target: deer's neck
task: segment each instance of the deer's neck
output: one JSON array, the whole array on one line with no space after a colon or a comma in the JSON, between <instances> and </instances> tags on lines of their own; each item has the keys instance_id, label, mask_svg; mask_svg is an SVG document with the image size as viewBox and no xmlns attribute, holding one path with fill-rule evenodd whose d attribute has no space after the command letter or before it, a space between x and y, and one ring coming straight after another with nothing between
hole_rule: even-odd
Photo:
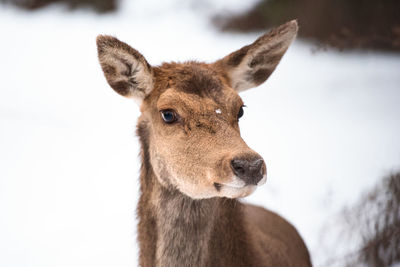
<instances>
[{"instance_id":1,"label":"deer's neck","mask_svg":"<svg viewBox=\"0 0 400 267\"><path fill-rule=\"evenodd\" d=\"M156 204L157 237L156 248L156 266L207 266L210 255L210 241L212 233L214 229L217 211L217 204L215 200L211 200L195 201L187 197L176 191L169 191L162 188L158 193Z\"/></svg>"},{"instance_id":2,"label":"deer's neck","mask_svg":"<svg viewBox=\"0 0 400 267\"><path fill-rule=\"evenodd\" d=\"M146 141L141 137L139 124L139 134L142 145L141 194L138 206L139 223L138 228L138 236L140 247L140 266L248 266L248 256L244 254L249 251L246 240L246 234L243 226L241 204L235 200L220 198L197 200L192 199L173 189L166 188L160 184L155 176L149 161Z\"/></svg>"}]
</instances>

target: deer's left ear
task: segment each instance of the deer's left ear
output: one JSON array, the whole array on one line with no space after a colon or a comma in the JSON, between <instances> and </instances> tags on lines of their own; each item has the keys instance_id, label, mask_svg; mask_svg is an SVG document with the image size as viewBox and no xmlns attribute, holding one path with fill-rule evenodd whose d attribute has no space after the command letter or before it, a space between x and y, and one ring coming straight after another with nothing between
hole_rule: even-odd
<instances>
[{"instance_id":1,"label":"deer's left ear","mask_svg":"<svg viewBox=\"0 0 400 267\"><path fill-rule=\"evenodd\" d=\"M153 90L153 69L143 56L139 52L128 45L111 36L99 35L97 38L97 45L99 61L107 81L114 90L122 96L134 98L140 102Z\"/></svg>"},{"instance_id":2,"label":"deer's left ear","mask_svg":"<svg viewBox=\"0 0 400 267\"><path fill-rule=\"evenodd\" d=\"M266 81L267 78L271 75L289 46L296 36L298 29L297 21L293 20L274 29L260 37L255 42L236 51L221 59L214 63L215 67L220 71L227 75L229 79L232 88L239 92L255 87Z\"/></svg>"}]
</instances>

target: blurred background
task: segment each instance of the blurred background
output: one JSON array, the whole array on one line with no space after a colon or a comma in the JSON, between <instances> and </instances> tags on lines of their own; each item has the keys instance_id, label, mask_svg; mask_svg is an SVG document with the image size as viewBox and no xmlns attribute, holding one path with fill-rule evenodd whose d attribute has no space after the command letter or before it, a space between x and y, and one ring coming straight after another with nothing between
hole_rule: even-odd
<instances>
[{"instance_id":1,"label":"blurred background","mask_svg":"<svg viewBox=\"0 0 400 267\"><path fill-rule=\"evenodd\" d=\"M297 17L300 26L299 35L274 73L264 85L241 94L247 107L240 123L243 139L266 159L269 172L268 182L251 196L243 200L269 208L279 213L295 225L306 242L315 266L400 266L400 71L400 0L252 0L248 1L232 0L167 0L0 0L0 266L137 266L136 218L135 211L138 197L139 145L134 132L139 110L134 103L117 95L107 84L98 63L95 39L98 34L111 34L128 43L142 53L152 65L157 65L164 61L198 60L212 62L251 42L272 27Z\"/></svg>"}]
</instances>

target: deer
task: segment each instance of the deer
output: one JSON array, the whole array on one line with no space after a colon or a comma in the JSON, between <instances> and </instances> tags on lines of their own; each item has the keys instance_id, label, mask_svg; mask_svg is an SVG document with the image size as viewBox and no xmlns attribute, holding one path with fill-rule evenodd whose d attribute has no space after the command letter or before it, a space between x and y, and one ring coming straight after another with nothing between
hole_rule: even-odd
<instances>
[{"instance_id":1,"label":"deer","mask_svg":"<svg viewBox=\"0 0 400 267\"><path fill-rule=\"evenodd\" d=\"M138 224L139 266L229 266L312 266L306 245L294 226L276 213L258 206L243 203L239 200L249 195L266 182L267 170L263 158L248 146L241 137L238 121L244 114L244 104L238 93L262 84L273 72L297 34L298 28L297 21L293 20L271 30L252 43L212 63L194 61L162 63L159 67L150 65L142 54L127 44L110 35L99 35L96 40L100 65L108 83L118 94L135 100L139 105L141 114L137 123L137 133L141 147L140 196L137 208Z\"/></svg>"}]
</instances>

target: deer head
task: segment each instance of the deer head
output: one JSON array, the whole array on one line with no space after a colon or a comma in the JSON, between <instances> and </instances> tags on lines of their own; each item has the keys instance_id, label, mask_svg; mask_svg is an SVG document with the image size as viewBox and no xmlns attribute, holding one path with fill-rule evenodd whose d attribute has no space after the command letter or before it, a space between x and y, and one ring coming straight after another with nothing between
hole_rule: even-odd
<instances>
[{"instance_id":1,"label":"deer head","mask_svg":"<svg viewBox=\"0 0 400 267\"><path fill-rule=\"evenodd\" d=\"M98 36L97 43L99 60L105 76L110 86L119 94L137 100L140 104L139 133L147 151L149 163L159 183L164 187L176 189L194 199L217 197L237 198L247 196L266 181L266 166L261 156L247 146L240 135L238 121L243 115L243 102L238 93L261 84L271 75L294 38L298 29L296 21L291 21L272 30L258 39L250 45L246 46L211 64L195 62L173 63L164 63L160 66L151 66L140 53L128 45L111 36Z\"/></svg>"}]
</instances>

